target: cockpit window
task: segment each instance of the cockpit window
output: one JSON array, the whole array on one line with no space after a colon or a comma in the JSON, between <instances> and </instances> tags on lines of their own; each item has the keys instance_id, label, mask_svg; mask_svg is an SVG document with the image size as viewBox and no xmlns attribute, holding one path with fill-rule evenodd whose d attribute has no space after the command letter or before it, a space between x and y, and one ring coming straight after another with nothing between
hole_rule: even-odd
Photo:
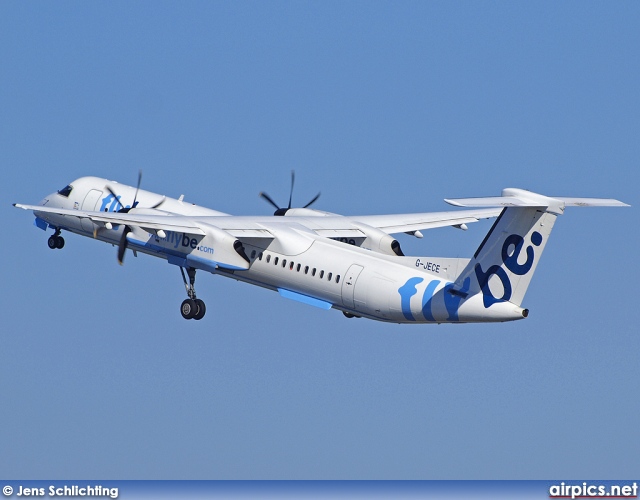
<instances>
[{"instance_id":1,"label":"cockpit window","mask_svg":"<svg viewBox=\"0 0 640 500\"><path fill-rule=\"evenodd\" d=\"M68 197L70 194L73 188L71 185L67 185L62 189L58 191L58 194L62 195L60 196Z\"/></svg>"}]
</instances>

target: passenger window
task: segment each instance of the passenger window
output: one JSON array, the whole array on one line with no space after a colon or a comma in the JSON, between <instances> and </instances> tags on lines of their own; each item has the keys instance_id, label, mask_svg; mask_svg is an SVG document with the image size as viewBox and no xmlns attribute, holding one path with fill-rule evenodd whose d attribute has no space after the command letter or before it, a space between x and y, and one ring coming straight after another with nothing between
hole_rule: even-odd
<instances>
[{"instance_id":1,"label":"passenger window","mask_svg":"<svg viewBox=\"0 0 640 500\"><path fill-rule=\"evenodd\" d=\"M293 270L294 264L294 263L295 262L291 261L289 269L292 270Z\"/></svg>"},{"instance_id":2,"label":"passenger window","mask_svg":"<svg viewBox=\"0 0 640 500\"><path fill-rule=\"evenodd\" d=\"M258 258L260 261L261 261L263 257L263 253L261 252L260 251Z\"/></svg>"},{"instance_id":3,"label":"passenger window","mask_svg":"<svg viewBox=\"0 0 640 500\"><path fill-rule=\"evenodd\" d=\"M271 258L271 257L270 253L268 256L267 254L266 262L269 263Z\"/></svg>"},{"instance_id":4,"label":"passenger window","mask_svg":"<svg viewBox=\"0 0 640 500\"><path fill-rule=\"evenodd\" d=\"M319 277L322 279L324 276L324 270L321 270L320 273Z\"/></svg>"},{"instance_id":5,"label":"passenger window","mask_svg":"<svg viewBox=\"0 0 640 500\"><path fill-rule=\"evenodd\" d=\"M70 185L68 185L66 186L57 192L62 196L67 197L68 197L73 189L74 188Z\"/></svg>"},{"instance_id":6,"label":"passenger window","mask_svg":"<svg viewBox=\"0 0 640 500\"><path fill-rule=\"evenodd\" d=\"M255 251L257 250L253 250L251 254L251 259L253 260L255 257L257 252Z\"/></svg>"},{"instance_id":7,"label":"passenger window","mask_svg":"<svg viewBox=\"0 0 640 500\"><path fill-rule=\"evenodd\" d=\"M283 259L282 263L282 267L285 268L287 261L286 259Z\"/></svg>"},{"instance_id":8,"label":"passenger window","mask_svg":"<svg viewBox=\"0 0 640 500\"><path fill-rule=\"evenodd\" d=\"M301 264L298 264L297 267L297 272L300 272L301 268Z\"/></svg>"},{"instance_id":9,"label":"passenger window","mask_svg":"<svg viewBox=\"0 0 640 500\"><path fill-rule=\"evenodd\" d=\"M339 283L340 279L340 275L336 275L336 283Z\"/></svg>"},{"instance_id":10,"label":"passenger window","mask_svg":"<svg viewBox=\"0 0 640 500\"><path fill-rule=\"evenodd\" d=\"M305 275L308 274L309 268L309 266L305 266L304 273Z\"/></svg>"},{"instance_id":11,"label":"passenger window","mask_svg":"<svg viewBox=\"0 0 640 500\"><path fill-rule=\"evenodd\" d=\"M279 260L279 257L276 256L274 260L274 265L277 265Z\"/></svg>"},{"instance_id":12,"label":"passenger window","mask_svg":"<svg viewBox=\"0 0 640 500\"><path fill-rule=\"evenodd\" d=\"M315 276L316 274L316 268L313 268L312 272L312 276Z\"/></svg>"},{"instance_id":13,"label":"passenger window","mask_svg":"<svg viewBox=\"0 0 640 500\"><path fill-rule=\"evenodd\" d=\"M332 273L330 273L332 272L328 273L328 281L331 281L332 277Z\"/></svg>"}]
</instances>

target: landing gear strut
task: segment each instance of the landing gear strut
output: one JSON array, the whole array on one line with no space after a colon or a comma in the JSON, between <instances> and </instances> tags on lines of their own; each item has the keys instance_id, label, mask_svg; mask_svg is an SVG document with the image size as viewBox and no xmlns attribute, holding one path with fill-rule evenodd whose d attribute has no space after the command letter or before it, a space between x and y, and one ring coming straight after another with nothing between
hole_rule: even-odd
<instances>
[{"instance_id":1,"label":"landing gear strut","mask_svg":"<svg viewBox=\"0 0 640 500\"><path fill-rule=\"evenodd\" d=\"M65 244L65 240L64 239L60 234L61 233L60 229L56 229L54 234L53 235L49 237L48 242L47 242L50 249L61 249L63 248Z\"/></svg>"},{"instance_id":2,"label":"landing gear strut","mask_svg":"<svg viewBox=\"0 0 640 500\"><path fill-rule=\"evenodd\" d=\"M181 272L187 293L189 298L184 300L181 305L181 313L183 318L199 320L203 318L206 312L206 307L204 302L196 297L195 287L196 269L191 267L186 268L189 280L188 283L184 272L184 268L180 267Z\"/></svg>"}]
</instances>

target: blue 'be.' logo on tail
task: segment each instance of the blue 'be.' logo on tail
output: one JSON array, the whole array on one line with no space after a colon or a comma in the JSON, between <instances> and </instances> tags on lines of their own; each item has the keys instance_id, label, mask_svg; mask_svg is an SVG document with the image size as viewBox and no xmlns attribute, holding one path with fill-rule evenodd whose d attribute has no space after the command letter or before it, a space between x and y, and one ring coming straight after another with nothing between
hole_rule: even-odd
<instances>
[{"instance_id":1,"label":"blue 'be.' logo on tail","mask_svg":"<svg viewBox=\"0 0 640 500\"><path fill-rule=\"evenodd\" d=\"M483 271L480 264L476 264L475 268L475 272L478 282L483 294L483 301L485 308L489 308L494 303L510 300L512 293L512 286L509 277L503 268L499 265L491 265L486 272ZM516 234L513 234L506 238L502 247L501 256L503 264L514 274L521 276L526 275L532 268L535 258L535 252L533 246L528 245L526 249L527 258L524 264L519 264L518 260L524 244L524 238ZM489 279L495 275L500 279L503 287L503 296L498 298L494 296L489 287ZM536 247L541 245L543 238L541 234L535 231L531 235L531 243ZM514 249L510 255L509 250L513 245Z\"/></svg>"}]
</instances>

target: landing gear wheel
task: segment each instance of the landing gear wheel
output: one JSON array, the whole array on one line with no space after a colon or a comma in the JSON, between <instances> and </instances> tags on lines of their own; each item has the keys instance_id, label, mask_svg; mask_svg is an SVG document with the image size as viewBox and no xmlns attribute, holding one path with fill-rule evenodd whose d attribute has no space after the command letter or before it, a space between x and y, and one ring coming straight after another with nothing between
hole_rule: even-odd
<instances>
[{"instance_id":1,"label":"landing gear wheel","mask_svg":"<svg viewBox=\"0 0 640 500\"><path fill-rule=\"evenodd\" d=\"M183 317L188 320L194 318L198 310L197 306L194 300L190 299L185 299L181 305L181 313Z\"/></svg>"},{"instance_id":2,"label":"landing gear wheel","mask_svg":"<svg viewBox=\"0 0 640 500\"><path fill-rule=\"evenodd\" d=\"M187 294L189 298L183 301L181 307L181 314L186 319L191 319L200 320L205 316L206 310L205 303L200 299L196 298L195 286L196 269L191 267L187 267L186 270L189 278L188 282L183 268L181 266L180 269Z\"/></svg>"},{"instance_id":3,"label":"landing gear wheel","mask_svg":"<svg viewBox=\"0 0 640 500\"><path fill-rule=\"evenodd\" d=\"M196 305L196 313L194 314L193 319L197 320L201 320L204 316L206 312L206 307L204 302L200 299L195 299L194 301Z\"/></svg>"},{"instance_id":4,"label":"landing gear wheel","mask_svg":"<svg viewBox=\"0 0 640 500\"><path fill-rule=\"evenodd\" d=\"M64 238L60 236L60 231L56 229L56 232L48 238L48 242L47 242L50 249L61 249L63 248L65 243Z\"/></svg>"}]
</instances>

